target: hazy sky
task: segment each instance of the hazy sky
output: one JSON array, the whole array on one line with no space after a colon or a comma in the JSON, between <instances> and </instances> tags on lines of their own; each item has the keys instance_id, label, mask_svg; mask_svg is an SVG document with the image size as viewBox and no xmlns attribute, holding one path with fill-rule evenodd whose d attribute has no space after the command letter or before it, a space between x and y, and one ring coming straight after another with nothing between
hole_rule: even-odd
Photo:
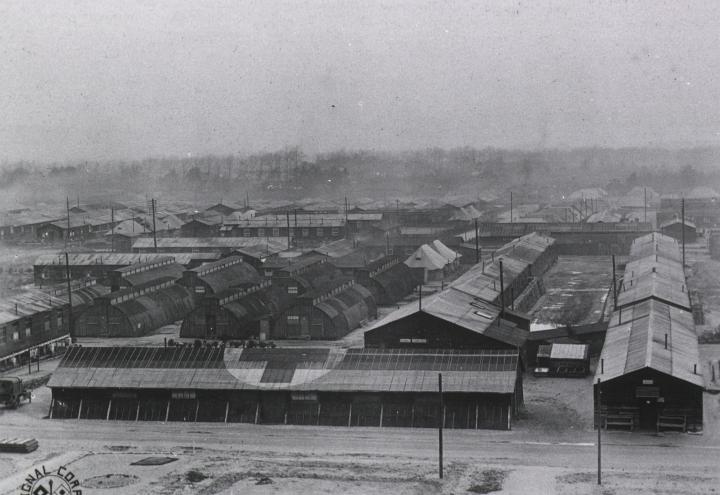
<instances>
[{"instance_id":1,"label":"hazy sky","mask_svg":"<svg viewBox=\"0 0 720 495\"><path fill-rule=\"evenodd\" d=\"M0 159L48 160L139 158L147 156L262 151L297 145L310 153L345 148L399 149L460 146L537 147L720 144L720 2L573 0L558 2L537 0L502 2L497 0L460 2L388 1L231 1L4 0L0 1Z\"/></svg>"}]
</instances>

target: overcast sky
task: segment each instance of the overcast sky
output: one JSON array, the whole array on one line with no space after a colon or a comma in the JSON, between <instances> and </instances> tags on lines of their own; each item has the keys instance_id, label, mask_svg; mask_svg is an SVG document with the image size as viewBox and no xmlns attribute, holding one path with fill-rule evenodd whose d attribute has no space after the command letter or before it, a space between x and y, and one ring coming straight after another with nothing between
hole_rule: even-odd
<instances>
[{"instance_id":1,"label":"overcast sky","mask_svg":"<svg viewBox=\"0 0 720 495\"><path fill-rule=\"evenodd\" d=\"M363 148L392 150L438 146L550 147L655 145L672 146L720 144L720 2L573 0L553 2L537 0L507 2L375 1L231 1L1 0L0 13L0 159L60 160L130 158L166 155L251 152L300 145L306 152Z\"/></svg>"}]
</instances>

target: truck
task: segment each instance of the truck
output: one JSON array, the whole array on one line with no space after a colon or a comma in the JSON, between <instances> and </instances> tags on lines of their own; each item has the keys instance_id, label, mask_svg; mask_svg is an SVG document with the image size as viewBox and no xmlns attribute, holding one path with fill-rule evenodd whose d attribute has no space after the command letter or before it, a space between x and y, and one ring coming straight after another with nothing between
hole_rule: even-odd
<instances>
[{"instance_id":1,"label":"truck","mask_svg":"<svg viewBox=\"0 0 720 495\"><path fill-rule=\"evenodd\" d=\"M0 377L0 402L9 408L14 409L18 407L22 399L26 399L29 402L33 401L31 391L21 379L17 377Z\"/></svg>"}]
</instances>

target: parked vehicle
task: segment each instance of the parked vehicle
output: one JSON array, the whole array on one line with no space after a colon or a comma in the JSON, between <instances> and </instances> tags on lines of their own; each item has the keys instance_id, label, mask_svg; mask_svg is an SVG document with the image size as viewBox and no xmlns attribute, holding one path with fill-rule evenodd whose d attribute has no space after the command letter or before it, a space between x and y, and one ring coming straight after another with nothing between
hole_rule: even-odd
<instances>
[{"instance_id":1,"label":"parked vehicle","mask_svg":"<svg viewBox=\"0 0 720 495\"><path fill-rule=\"evenodd\" d=\"M13 409L18 407L22 399L26 399L29 402L33 401L31 391L27 388L25 383L19 377L7 377L5 378L0 378L0 403L3 403L5 406Z\"/></svg>"}]
</instances>

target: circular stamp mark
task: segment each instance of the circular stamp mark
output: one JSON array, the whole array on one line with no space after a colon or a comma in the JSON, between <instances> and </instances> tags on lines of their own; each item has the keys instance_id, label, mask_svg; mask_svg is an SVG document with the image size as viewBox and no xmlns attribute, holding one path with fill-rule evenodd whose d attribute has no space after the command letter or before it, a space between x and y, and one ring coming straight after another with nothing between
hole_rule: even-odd
<instances>
[{"instance_id":1,"label":"circular stamp mark","mask_svg":"<svg viewBox=\"0 0 720 495\"><path fill-rule=\"evenodd\" d=\"M39 467L35 468L33 472L27 475L20 488L21 495L82 495L82 491L79 480L75 474L65 466L61 466L54 470L48 470L43 464Z\"/></svg>"}]
</instances>

